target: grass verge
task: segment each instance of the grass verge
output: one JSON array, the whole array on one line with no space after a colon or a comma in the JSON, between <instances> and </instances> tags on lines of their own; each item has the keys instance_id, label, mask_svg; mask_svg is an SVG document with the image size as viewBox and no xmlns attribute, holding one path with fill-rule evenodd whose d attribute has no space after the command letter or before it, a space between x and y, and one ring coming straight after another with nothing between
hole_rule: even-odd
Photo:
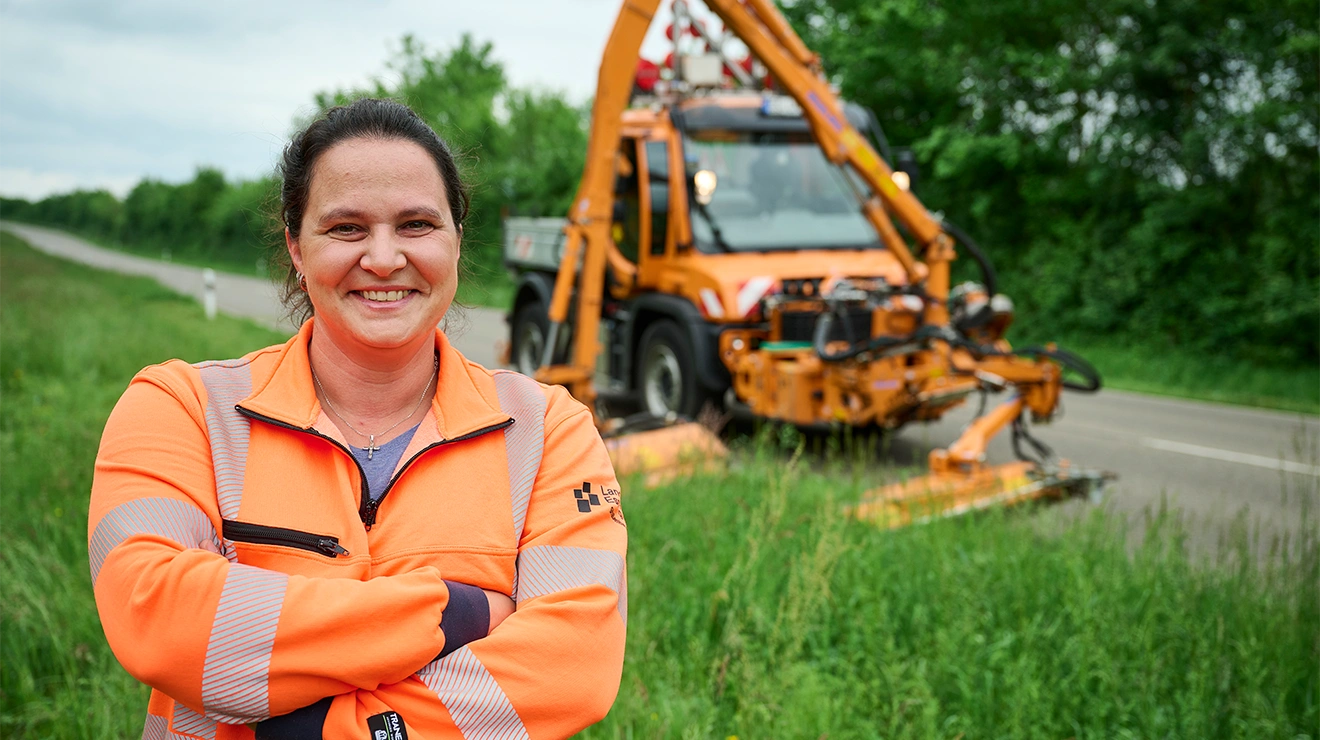
<instances>
[{"instance_id":1,"label":"grass verge","mask_svg":"<svg viewBox=\"0 0 1320 740\"><path fill-rule=\"evenodd\" d=\"M1100 371L1105 387L1159 395L1313 414L1320 414L1320 367L1259 365L1228 355L1206 356L1119 340L1049 338L1061 346L1084 357ZM1040 342L1014 339L1016 347Z\"/></svg>"},{"instance_id":2,"label":"grass verge","mask_svg":"<svg viewBox=\"0 0 1320 740\"><path fill-rule=\"evenodd\" d=\"M780 443L764 437L742 452L743 463L725 474L698 477L650 491L628 486L630 621L624 679L613 712L586 737L969 737L1318 737L1320 724L1320 547L1311 512L1296 536L1261 549L1244 524L1214 563L1194 562L1185 555L1179 520L1168 512L1154 512L1141 548L1129 554L1121 524L1099 509L1059 527L1042 527L1034 514L1003 512L888 533L843 517L840 507L872 483L873 471L841 462L812 467L784 461ZM40 255L9 234L0 235L0 497L0 570L3 670L0 674L0 736L39 738L138 738L147 692L121 669L105 643L95 613L87 569L86 510L92 463L103 422L134 371L161 359L232 357L282 338L254 325L222 318L206 323L199 307L146 280L109 275ZM1299 494L1315 507L1315 480L1304 479Z\"/></svg>"}]
</instances>

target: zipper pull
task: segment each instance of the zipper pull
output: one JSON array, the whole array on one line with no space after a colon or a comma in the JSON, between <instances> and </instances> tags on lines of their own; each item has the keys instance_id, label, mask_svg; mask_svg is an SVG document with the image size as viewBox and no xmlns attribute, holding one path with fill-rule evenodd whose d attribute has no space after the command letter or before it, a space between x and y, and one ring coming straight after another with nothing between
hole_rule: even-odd
<instances>
[{"instance_id":1,"label":"zipper pull","mask_svg":"<svg viewBox=\"0 0 1320 740\"><path fill-rule=\"evenodd\" d=\"M322 538L317 541L317 546L322 552L331 557L335 557L341 555L348 555L349 553L346 549L339 545L335 539L329 538Z\"/></svg>"},{"instance_id":2,"label":"zipper pull","mask_svg":"<svg viewBox=\"0 0 1320 740\"><path fill-rule=\"evenodd\" d=\"M377 512L379 504L377 500L370 500L361 514L361 518L365 526L366 531L370 531L376 520Z\"/></svg>"}]
</instances>

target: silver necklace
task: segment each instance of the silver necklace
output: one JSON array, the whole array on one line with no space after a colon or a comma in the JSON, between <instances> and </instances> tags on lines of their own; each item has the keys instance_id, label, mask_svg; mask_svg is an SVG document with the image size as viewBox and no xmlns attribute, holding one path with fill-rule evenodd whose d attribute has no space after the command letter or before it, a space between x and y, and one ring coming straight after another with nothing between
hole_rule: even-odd
<instances>
[{"instance_id":1,"label":"silver necklace","mask_svg":"<svg viewBox=\"0 0 1320 740\"><path fill-rule=\"evenodd\" d=\"M369 461L373 459L374 453L381 448L375 444L375 436L384 436L396 428L407 419L412 418L421 407L437 376L438 366L438 358L433 358L433 372L419 399L418 403L409 413L387 429L377 434L364 433L347 420L334 406L319 379L314 368L310 369L317 388L325 399L326 405L334 415L360 436L368 439L368 444L361 448L367 453Z\"/></svg>"}]
</instances>

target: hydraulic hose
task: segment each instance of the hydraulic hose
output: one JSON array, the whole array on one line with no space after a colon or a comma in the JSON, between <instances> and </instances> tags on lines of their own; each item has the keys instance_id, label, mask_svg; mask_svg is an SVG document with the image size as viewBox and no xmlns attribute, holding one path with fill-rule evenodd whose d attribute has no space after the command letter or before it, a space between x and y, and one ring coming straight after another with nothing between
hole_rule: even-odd
<instances>
[{"instance_id":1,"label":"hydraulic hose","mask_svg":"<svg viewBox=\"0 0 1320 740\"><path fill-rule=\"evenodd\" d=\"M1079 356L1066 350L1060 349L1051 350L1037 346L1032 346L1023 349L1017 350L1016 354L1048 357L1064 367L1072 370L1083 378L1084 382L1080 383L1068 380L1063 380L1063 387L1072 390L1091 393L1101 390L1102 382L1099 372L1088 362Z\"/></svg>"},{"instance_id":2,"label":"hydraulic hose","mask_svg":"<svg viewBox=\"0 0 1320 740\"><path fill-rule=\"evenodd\" d=\"M944 336L943 331L939 327L923 326L911 334L899 337L889 336L882 336L855 343L845 349L835 352L830 352L827 347L836 316L836 311L832 308L821 313L817 319L813 334L813 349L823 362L836 363L852 359L866 353L889 350L902 346L922 343L929 339Z\"/></svg>"},{"instance_id":3,"label":"hydraulic hose","mask_svg":"<svg viewBox=\"0 0 1320 740\"><path fill-rule=\"evenodd\" d=\"M989 259L972 238L954 224L948 221L942 221L942 227L967 249L980 268L982 274L983 282L988 298L993 298L997 293L997 275Z\"/></svg>"},{"instance_id":4,"label":"hydraulic hose","mask_svg":"<svg viewBox=\"0 0 1320 740\"><path fill-rule=\"evenodd\" d=\"M1083 358L1066 350L1032 346L1007 352L974 342L947 328L927 325L906 336L882 336L855 343L843 350L832 352L827 348L838 310L833 306L820 314L816 321L813 334L813 349L822 361L832 363L847 361L866 353L889 350L906 345L921 344L931 339L939 339L967 350L978 358L990 356L1044 356L1082 377L1082 382L1063 379L1062 386L1070 390L1092 393L1102 389L1102 379L1097 369Z\"/></svg>"},{"instance_id":5,"label":"hydraulic hose","mask_svg":"<svg viewBox=\"0 0 1320 740\"><path fill-rule=\"evenodd\" d=\"M1012 423L1012 448L1015 455L1019 460L1035 464L1039 468L1045 468L1056 456L1050 447L1030 433L1024 417L1020 416ZM1034 455L1024 450L1022 446L1025 441L1034 451Z\"/></svg>"}]
</instances>

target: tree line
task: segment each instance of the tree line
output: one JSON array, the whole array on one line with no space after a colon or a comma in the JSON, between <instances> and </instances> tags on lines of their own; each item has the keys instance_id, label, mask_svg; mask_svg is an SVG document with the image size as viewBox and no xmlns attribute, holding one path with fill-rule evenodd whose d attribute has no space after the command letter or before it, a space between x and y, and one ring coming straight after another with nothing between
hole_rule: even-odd
<instances>
[{"instance_id":1,"label":"tree line","mask_svg":"<svg viewBox=\"0 0 1320 740\"><path fill-rule=\"evenodd\" d=\"M846 96L874 110L891 143L911 148L923 173L916 191L926 204L975 237L997 265L1001 288L1018 302L1019 324L1035 337L1056 335L1138 342L1157 349L1222 354L1271 365L1320 363L1320 41L1313 3L1299 0L1021 0L971 5L943 0L795 0L784 10ZM502 215L561 215L575 192L587 138L588 110L556 94L512 88L490 46L466 38L451 52L434 52L406 37L384 76L365 88L321 93L315 99L321 108L362 95L387 95L410 103L456 146L474 189L473 217L465 243L480 268L498 269ZM36 203L8 200L0 204L4 217L55 224L145 249L169 248L251 264L256 246L271 243L272 179L228 184L217 170L201 169L192 182L176 185L145 179L122 202L104 191L56 195ZM966 259L955 273L975 277Z\"/></svg>"},{"instance_id":2,"label":"tree line","mask_svg":"<svg viewBox=\"0 0 1320 740\"><path fill-rule=\"evenodd\" d=\"M501 217L510 214L543 216L567 213L585 157L587 109L558 93L511 87L490 43L479 43L466 36L449 52L433 52L411 37L405 37L382 75L363 88L320 92L314 98L320 110L364 96L387 97L407 102L449 142L474 196L470 219L465 229L464 254L478 281L501 269ZM35 202L9 198L0 199L0 215L7 219L58 226L137 253L222 264L246 271L263 271L268 249L283 249L282 225L278 223L278 183L274 176L231 182L217 168L201 167L190 182L175 184L151 178L141 180L122 200L104 190L83 190L51 196Z\"/></svg>"},{"instance_id":3,"label":"tree line","mask_svg":"<svg viewBox=\"0 0 1320 740\"><path fill-rule=\"evenodd\" d=\"M1269 363L1320 363L1320 37L1313 0L1011 0L969 4L944 0L794 0L785 11L847 97L874 110L893 143L911 146L924 175L917 194L977 240L997 264L1001 287L1018 302L1019 324L1030 324L1032 333L1110 338Z\"/></svg>"}]
</instances>

